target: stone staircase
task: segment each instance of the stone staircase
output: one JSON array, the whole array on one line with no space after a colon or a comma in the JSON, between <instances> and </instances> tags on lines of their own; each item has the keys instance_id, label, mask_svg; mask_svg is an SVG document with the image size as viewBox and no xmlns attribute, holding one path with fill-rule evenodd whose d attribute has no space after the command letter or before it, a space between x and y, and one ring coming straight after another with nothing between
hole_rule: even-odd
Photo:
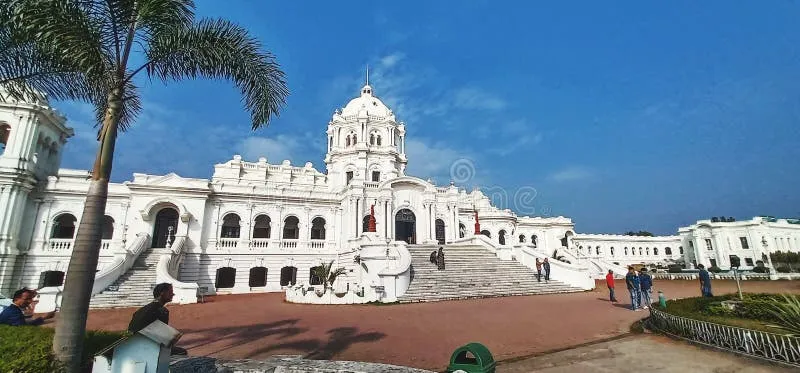
<instances>
[{"instance_id":1,"label":"stone staircase","mask_svg":"<svg viewBox=\"0 0 800 373\"><path fill-rule=\"evenodd\" d=\"M478 298L544 294L578 292L582 290L551 279L548 284L544 279L539 283L536 278L536 272L515 261L503 261L494 254L481 247L460 247L444 246L445 262L445 270L439 271L435 265L429 261L430 253L438 248L438 246L426 245L408 245L412 258L412 278L409 288L405 294L398 298L398 302L422 302Z\"/></svg>"},{"instance_id":2,"label":"stone staircase","mask_svg":"<svg viewBox=\"0 0 800 373\"><path fill-rule=\"evenodd\" d=\"M90 308L105 308L138 307L147 304L153 300L152 290L156 281L156 268L161 252L160 250L150 248L142 252L128 271L121 276L106 290L93 296L90 303Z\"/></svg>"}]
</instances>

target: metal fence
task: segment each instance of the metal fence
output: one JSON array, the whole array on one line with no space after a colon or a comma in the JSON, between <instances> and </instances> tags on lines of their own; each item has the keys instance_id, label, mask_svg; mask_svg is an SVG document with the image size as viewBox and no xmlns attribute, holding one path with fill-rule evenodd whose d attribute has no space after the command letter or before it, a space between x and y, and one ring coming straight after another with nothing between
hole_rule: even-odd
<instances>
[{"instance_id":1,"label":"metal fence","mask_svg":"<svg viewBox=\"0 0 800 373\"><path fill-rule=\"evenodd\" d=\"M654 329L695 342L733 352L794 366L800 368L800 338L796 337L741 328L723 325L672 315L651 307L649 324Z\"/></svg>"}]
</instances>

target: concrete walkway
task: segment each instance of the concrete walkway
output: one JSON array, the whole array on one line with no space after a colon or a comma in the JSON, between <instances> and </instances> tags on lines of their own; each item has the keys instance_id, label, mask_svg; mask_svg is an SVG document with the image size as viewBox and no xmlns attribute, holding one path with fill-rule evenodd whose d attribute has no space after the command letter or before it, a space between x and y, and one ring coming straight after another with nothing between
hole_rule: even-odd
<instances>
[{"instance_id":1,"label":"concrete walkway","mask_svg":"<svg viewBox=\"0 0 800 373\"><path fill-rule=\"evenodd\" d=\"M616 340L594 344L577 348L499 365L497 373L521 373L525 372L550 373L640 372L667 372L684 373L703 372L726 373L781 373L798 372L791 368L691 344L659 335L637 334Z\"/></svg>"}]
</instances>

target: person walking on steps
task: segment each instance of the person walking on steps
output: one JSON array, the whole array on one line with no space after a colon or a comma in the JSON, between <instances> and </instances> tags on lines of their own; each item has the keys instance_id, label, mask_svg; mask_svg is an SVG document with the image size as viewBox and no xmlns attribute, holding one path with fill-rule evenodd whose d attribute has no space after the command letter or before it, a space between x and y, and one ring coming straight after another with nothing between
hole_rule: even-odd
<instances>
[{"instance_id":1,"label":"person walking on steps","mask_svg":"<svg viewBox=\"0 0 800 373\"><path fill-rule=\"evenodd\" d=\"M709 272L706 270L702 264L698 264L697 267L699 270L699 278L701 286L701 295L704 297L713 297L711 286L711 280Z\"/></svg>"},{"instance_id":2,"label":"person walking on steps","mask_svg":"<svg viewBox=\"0 0 800 373\"><path fill-rule=\"evenodd\" d=\"M539 282L541 282L542 272L542 263L540 259L538 258L536 258L536 262L537 280Z\"/></svg>"},{"instance_id":3,"label":"person walking on steps","mask_svg":"<svg viewBox=\"0 0 800 373\"><path fill-rule=\"evenodd\" d=\"M629 292L631 301L631 310L636 311L640 308L640 279L632 266L628 268L628 272L626 276L626 286Z\"/></svg>"},{"instance_id":4,"label":"person walking on steps","mask_svg":"<svg viewBox=\"0 0 800 373\"><path fill-rule=\"evenodd\" d=\"M549 283L550 275L551 268L550 265L548 258L544 258L544 260L542 264L542 266L545 272L545 279L547 283Z\"/></svg>"},{"instance_id":5,"label":"person walking on steps","mask_svg":"<svg viewBox=\"0 0 800 373\"><path fill-rule=\"evenodd\" d=\"M614 281L613 270L609 270L607 275L606 276L606 280L609 291L610 301L615 303L618 302L615 296L615 285Z\"/></svg>"}]
</instances>

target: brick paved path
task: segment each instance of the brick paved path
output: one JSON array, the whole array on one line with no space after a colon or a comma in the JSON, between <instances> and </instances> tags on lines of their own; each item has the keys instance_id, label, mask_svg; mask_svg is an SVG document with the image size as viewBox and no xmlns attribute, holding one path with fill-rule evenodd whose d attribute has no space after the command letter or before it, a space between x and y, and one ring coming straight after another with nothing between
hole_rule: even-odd
<instances>
[{"instance_id":1,"label":"brick paved path","mask_svg":"<svg viewBox=\"0 0 800 373\"><path fill-rule=\"evenodd\" d=\"M459 346L472 341L484 343L498 360L531 355L576 345L621 334L627 331L630 324L647 314L624 309L629 304L623 282L617 281L618 297L622 304L611 305L607 300L607 291L604 282L598 282L598 290L582 293L379 306L370 305L336 306L299 305L283 303L283 293L232 295L207 298L208 303L170 307L170 324L185 333L178 345L189 349L190 355L205 355L223 358L263 358L277 354L298 354L315 359L351 360L394 364L441 371L447 366L450 353ZM91 310L88 322L89 329L121 330L126 328L134 309ZM746 292L787 292L800 293L800 281L749 281L742 283ZM655 289L663 289L668 298L699 295L699 284L694 281L665 281L656 281ZM714 293L735 292L735 281L714 281Z\"/></svg>"}]
</instances>

